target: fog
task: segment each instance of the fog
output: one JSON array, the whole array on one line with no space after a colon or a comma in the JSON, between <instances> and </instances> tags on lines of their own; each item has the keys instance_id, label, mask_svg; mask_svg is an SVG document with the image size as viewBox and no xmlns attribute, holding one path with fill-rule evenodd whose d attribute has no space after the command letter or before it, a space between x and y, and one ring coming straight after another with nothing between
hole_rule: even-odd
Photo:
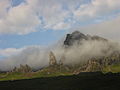
<instances>
[{"instance_id":1,"label":"fog","mask_svg":"<svg viewBox=\"0 0 120 90\"><path fill-rule=\"evenodd\" d=\"M19 67L20 64L24 65L27 64L34 69L39 69L45 67L49 65L49 53L51 50L54 54L58 63L61 59L61 58L65 57L64 60L62 60L64 64L76 64L85 62L91 58L94 57L98 57L107 56L115 52L120 50L120 46L119 43L111 42L111 41L93 40L82 40L80 44L76 44L76 42L73 46L67 47L64 46L66 45L63 45L65 38L63 38L56 43L52 45L47 47L35 46L30 46L25 48L19 53L15 55L10 56L0 61L0 70L6 71L4 70L10 70L14 68L15 66L18 67Z\"/></svg>"}]
</instances>

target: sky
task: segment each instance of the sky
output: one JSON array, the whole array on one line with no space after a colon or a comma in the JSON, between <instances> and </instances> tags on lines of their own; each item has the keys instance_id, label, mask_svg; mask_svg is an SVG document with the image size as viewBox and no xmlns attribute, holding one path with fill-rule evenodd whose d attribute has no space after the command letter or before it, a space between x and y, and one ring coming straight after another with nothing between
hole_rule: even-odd
<instances>
[{"instance_id":1,"label":"sky","mask_svg":"<svg viewBox=\"0 0 120 90\"><path fill-rule=\"evenodd\" d=\"M106 38L108 38L112 40L119 41L120 39L120 0L0 0L0 58L7 57L20 52L25 48L31 46L48 46L56 42L66 35L65 34L75 30L77 29L86 34L100 35Z\"/></svg>"}]
</instances>

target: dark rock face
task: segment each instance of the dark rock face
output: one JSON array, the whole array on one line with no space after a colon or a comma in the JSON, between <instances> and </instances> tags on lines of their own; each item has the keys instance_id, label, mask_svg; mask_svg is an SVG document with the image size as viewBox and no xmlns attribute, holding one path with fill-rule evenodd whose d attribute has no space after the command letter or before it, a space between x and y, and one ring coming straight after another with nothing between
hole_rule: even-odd
<instances>
[{"instance_id":1,"label":"dark rock face","mask_svg":"<svg viewBox=\"0 0 120 90\"><path fill-rule=\"evenodd\" d=\"M66 38L64 42L64 45L71 46L75 43L76 43L80 44L81 40L99 40L106 41L108 40L98 36L96 36L85 35L82 33L78 31L76 31L71 34L67 34Z\"/></svg>"},{"instance_id":2,"label":"dark rock face","mask_svg":"<svg viewBox=\"0 0 120 90\"><path fill-rule=\"evenodd\" d=\"M108 41L107 39L97 36L92 36L91 39L93 40L97 40Z\"/></svg>"},{"instance_id":3,"label":"dark rock face","mask_svg":"<svg viewBox=\"0 0 120 90\"><path fill-rule=\"evenodd\" d=\"M67 34L66 38L64 42L64 45L68 45L69 46L73 45L75 41L79 41L78 42L83 39L85 39L85 41L88 37L78 31L76 31L71 34Z\"/></svg>"}]
</instances>

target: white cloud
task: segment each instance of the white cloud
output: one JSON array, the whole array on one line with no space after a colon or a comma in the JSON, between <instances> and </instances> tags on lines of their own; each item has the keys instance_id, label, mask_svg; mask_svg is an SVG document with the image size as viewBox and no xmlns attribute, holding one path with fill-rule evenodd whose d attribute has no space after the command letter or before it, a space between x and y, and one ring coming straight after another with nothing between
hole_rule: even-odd
<instances>
[{"instance_id":1,"label":"white cloud","mask_svg":"<svg viewBox=\"0 0 120 90\"><path fill-rule=\"evenodd\" d=\"M40 24L40 21L33 11L30 9L29 5L25 4L22 4L16 7L11 8L8 12L5 18L1 19L0 22L0 33L13 33L22 34L26 34L30 32L34 32L35 31L35 27Z\"/></svg>"},{"instance_id":2,"label":"white cloud","mask_svg":"<svg viewBox=\"0 0 120 90\"><path fill-rule=\"evenodd\" d=\"M96 35L102 36L112 40L119 41L120 41L120 16L119 16L114 19L103 22L96 24L90 25L86 27L79 28L80 31L84 33Z\"/></svg>"},{"instance_id":3,"label":"white cloud","mask_svg":"<svg viewBox=\"0 0 120 90\"><path fill-rule=\"evenodd\" d=\"M59 23L58 23L53 26L53 30L62 30L69 29L70 28L70 24L62 22L61 22Z\"/></svg>"},{"instance_id":4,"label":"white cloud","mask_svg":"<svg viewBox=\"0 0 120 90\"><path fill-rule=\"evenodd\" d=\"M120 0L92 0L88 4L87 0L85 4L85 0L49 0L26 0L26 2L24 2L18 5L19 6L12 7L10 3L10 0L0 0L0 34L22 34L27 34L32 32L36 32L38 27L41 29L45 29L62 30L62 29L64 30L72 27L74 23L78 22L78 23L83 21L81 20L87 20L93 18L101 17L105 15L110 15L120 10ZM68 19L73 19L70 21L68 21Z\"/></svg>"},{"instance_id":5,"label":"white cloud","mask_svg":"<svg viewBox=\"0 0 120 90\"><path fill-rule=\"evenodd\" d=\"M7 12L7 8L11 7L10 6L9 2L10 4L9 0L0 0L0 19L4 17L5 16Z\"/></svg>"},{"instance_id":6,"label":"white cloud","mask_svg":"<svg viewBox=\"0 0 120 90\"><path fill-rule=\"evenodd\" d=\"M2 56L6 57L7 55L7 57L13 55L20 53L23 49L23 48L18 49L14 48L7 48L5 49L0 49L0 56Z\"/></svg>"},{"instance_id":7,"label":"white cloud","mask_svg":"<svg viewBox=\"0 0 120 90\"><path fill-rule=\"evenodd\" d=\"M79 19L83 19L84 17L84 19L88 18L86 19L90 18L101 17L99 16L109 15L116 11L120 10L120 0L92 0L91 3L81 5L78 9L74 11L75 18L76 16L78 20Z\"/></svg>"},{"instance_id":8,"label":"white cloud","mask_svg":"<svg viewBox=\"0 0 120 90\"><path fill-rule=\"evenodd\" d=\"M44 47L36 46L26 46L28 47L21 48L15 49L17 48L10 48L2 50L0 50L0 55L8 56L2 60L0 60L0 69L4 70L8 70L14 68L15 66L19 66L21 63L22 65L27 64L31 66L31 67L36 69L37 68L38 68L48 65L48 49L42 48Z\"/></svg>"}]
</instances>

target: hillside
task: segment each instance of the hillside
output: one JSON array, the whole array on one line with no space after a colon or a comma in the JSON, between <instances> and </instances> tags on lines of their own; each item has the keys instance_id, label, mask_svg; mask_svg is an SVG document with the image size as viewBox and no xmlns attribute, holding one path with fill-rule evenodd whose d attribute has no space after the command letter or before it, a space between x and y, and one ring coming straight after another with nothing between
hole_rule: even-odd
<instances>
[{"instance_id":1,"label":"hillside","mask_svg":"<svg viewBox=\"0 0 120 90\"><path fill-rule=\"evenodd\" d=\"M70 34L67 34L65 39L63 43L63 47L64 51L60 57L60 59L59 61L56 55L56 52L52 51L50 51L49 56L49 65L39 69L35 70L28 65L27 64L23 65L21 65L18 67L14 67L13 70L5 72L1 72L0 75L0 81L9 80L26 79L36 78L43 77L50 77L61 76L65 76L77 74L84 72L97 72L99 71L104 73L111 72L116 73L120 72L120 51L114 46L117 44L109 43L109 40L106 39L101 37L97 36L84 35L84 34L78 31L76 31ZM95 49L100 49L100 53L102 53L102 55L100 56L98 55L97 57L96 53L99 51L97 51L96 50L95 55L91 55L92 52L87 52L87 54L85 53L82 57L84 57L84 61L81 61L81 57L78 56L80 54L78 53L74 54L76 55L72 55L73 54L67 56L67 53L71 52L71 48L73 50L74 46L76 49L73 51L77 52L75 50L79 51L79 53L83 49L82 53L84 50L85 49L89 47L81 48L79 50L79 47L84 46L87 41L88 46L92 41L95 44L100 44L102 43L106 45L107 49L105 48L104 47L101 51L101 47L96 46L98 47ZM79 62L75 63L74 62L67 65L66 60L70 61L68 58L70 57L75 61L76 58L79 59L77 61ZM75 58L73 58L71 57L75 57ZM75 54L79 54L77 55ZM101 43L98 43L99 42ZM94 47L93 48L94 50Z\"/></svg>"},{"instance_id":2,"label":"hillside","mask_svg":"<svg viewBox=\"0 0 120 90\"><path fill-rule=\"evenodd\" d=\"M120 58L120 52L117 48L116 50L114 44L112 47L112 44L107 44L109 43L109 40L106 39L101 37L97 36L84 35L84 34L78 31L76 31L70 34L67 34L66 38L64 42L64 44L66 47L68 49L74 46L74 44L78 44L76 46L78 45L79 46L83 44L83 41L87 41L86 42L90 41L90 42L94 41L101 42L109 45L107 45L107 49L103 49L103 51L100 51L105 55L101 56L93 56L87 59L87 60L84 64L80 65L79 64L79 63L74 66L76 67L77 65L77 69L73 72L76 74L79 74L81 72L94 72L98 71L105 72L119 72ZM111 51L111 52L109 55L108 53ZM102 47L98 47L96 48L100 48ZM87 57L87 56L88 55L84 56ZM92 43L87 43L90 44ZM92 53L91 51L90 53ZM97 54L97 51L96 52Z\"/></svg>"}]
</instances>

